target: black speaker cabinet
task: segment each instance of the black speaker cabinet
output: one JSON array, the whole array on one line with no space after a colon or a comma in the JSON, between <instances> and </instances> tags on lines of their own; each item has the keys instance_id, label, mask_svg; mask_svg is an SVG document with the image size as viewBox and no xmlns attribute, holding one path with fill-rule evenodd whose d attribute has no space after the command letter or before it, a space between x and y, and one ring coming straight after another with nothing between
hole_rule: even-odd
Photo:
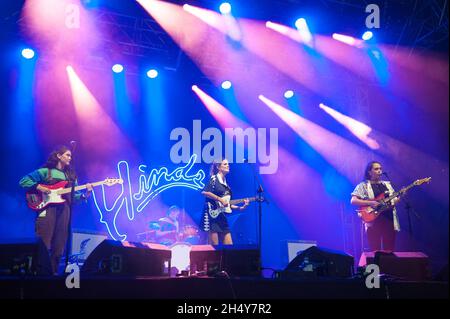
<instances>
[{"instance_id":1,"label":"black speaker cabinet","mask_svg":"<svg viewBox=\"0 0 450 319\"><path fill-rule=\"evenodd\" d=\"M5 275L51 275L52 273L50 260L48 251L44 244L40 238L32 238L30 239L20 239L0 242L0 274Z\"/></svg>"},{"instance_id":2,"label":"black speaker cabinet","mask_svg":"<svg viewBox=\"0 0 450 319\"><path fill-rule=\"evenodd\" d=\"M104 274L134 276L169 276L170 272L171 250L165 246L159 244L131 242L124 241L124 242L109 240L105 240L98 245L85 261L81 271L87 274Z\"/></svg>"},{"instance_id":3,"label":"black speaker cabinet","mask_svg":"<svg viewBox=\"0 0 450 319\"><path fill-rule=\"evenodd\" d=\"M261 276L261 271L260 252L258 248L254 246L242 245L220 245L216 246L206 245L193 245L190 254L190 265L191 273L198 271L202 271L211 276L217 275L219 272L224 271L230 276L236 277L245 276Z\"/></svg>"},{"instance_id":4,"label":"black speaker cabinet","mask_svg":"<svg viewBox=\"0 0 450 319\"><path fill-rule=\"evenodd\" d=\"M352 276L354 268L354 257L343 252L333 250L315 246L313 246L303 251L293 259L284 270L283 274L287 276L289 274L295 276L297 275L327 277L339 277L343 278Z\"/></svg>"},{"instance_id":5,"label":"black speaker cabinet","mask_svg":"<svg viewBox=\"0 0 450 319\"><path fill-rule=\"evenodd\" d=\"M431 279L431 273L428 256L421 252L391 252L389 253L381 251L375 252L364 252L361 256L359 263L360 268L370 264L377 264L380 268L380 273L398 277L399 279L415 281L422 281Z\"/></svg>"}]
</instances>

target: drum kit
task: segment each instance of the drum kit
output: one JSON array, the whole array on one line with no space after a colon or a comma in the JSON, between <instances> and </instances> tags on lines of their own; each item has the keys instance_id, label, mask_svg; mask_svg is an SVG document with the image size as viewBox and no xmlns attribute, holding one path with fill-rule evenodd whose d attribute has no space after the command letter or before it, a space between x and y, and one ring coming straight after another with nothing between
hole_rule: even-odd
<instances>
[{"instance_id":1,"label":"drum kit","mask_svg":"<svg viewBox=\"0 0 450 319\"><path fill-rule=\"evenodd\" d=\"M139 241L143 241L165 245L172 251L171 266L171 275L175 275L180 272L189 270L189 256L192 246L203 244L202 238L204 237L197 226L180 222L177 218L173 219L166 216L154 221L148 222L148 229L141 233L137 234L137 238Z\"/></svg>"},{"instance_id":2,"label":"drum kit","mask_svg":"<svg viewBox=\"0 0 450 319\"><path fill-rule=\"evenodd\" d=\"M172 232L164 231L167 227L164 226L168 223L162 219L157 221L153 221L149 222L148 226L149 230L141 233L137 234L139 240L144 241L150 242L157 243L169 246L177 243L179 244L183 243L187 244L196 245L201 244L199 228L193 225L187 224L189 225L180 226L178 234L175 230Z\"/></svg>"},{"instance_id":3,"label":"drum kit","mask_svg":"<svg viewBox=\"0 0 450 319\"><path fill-rule=\"evenodd\" d=\"M138 235L139 240L156 243L168 246L168 248L172 251L171 266L170 274L174 276L183 271L188 271L190 266L190 258L189 256L192 245L197 245L201 243L200 234L198 227L189 224L184 226L176 225L166 218L162 218L157 221L151 221L148 225L149 230ZM178 232L174 230L178 228Z\"/></svg>"}]
</instances>

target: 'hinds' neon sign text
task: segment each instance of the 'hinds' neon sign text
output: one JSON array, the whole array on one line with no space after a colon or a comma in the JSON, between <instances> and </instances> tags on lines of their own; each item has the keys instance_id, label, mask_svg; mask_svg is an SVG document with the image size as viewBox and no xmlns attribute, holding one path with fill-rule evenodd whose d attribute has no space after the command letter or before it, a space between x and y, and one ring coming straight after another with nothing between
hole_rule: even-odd
<instances>
[{"instance_id":1,"label":"'hinds' neon sign text","mask_svg":"<svg viewBox=\"0 0 450 319\"><path fill-rule=\"evenodd\" d=\"M93 196L94 203L100 215L100 220L106 227L108 232L113 239L122 241L126 240L127 235L120 232L118 228L117 221L118 214L124 209L130 221L134 220L135 215L135 211L140 212L160 193L173 187L184 187L199 190L203 189L204 185L205 171L199 170L194 174L189 174L196 160L196 155L194 154L186 165L175 169L171 172L165 167L158 169L152 169L148 175L145 173L148 171L146 165L140 165L138 169L140 173L138 180L139 188L137 192L133 194L130 178L129 164L125 161L120 161L117 165L119 178L122 178L124 182L121 186L121 192L115 200L111 207L108 207L105 192L105 187L101 187L102 192L101 196L97 196L94 189Z\"/></svg>"}]
</instances>

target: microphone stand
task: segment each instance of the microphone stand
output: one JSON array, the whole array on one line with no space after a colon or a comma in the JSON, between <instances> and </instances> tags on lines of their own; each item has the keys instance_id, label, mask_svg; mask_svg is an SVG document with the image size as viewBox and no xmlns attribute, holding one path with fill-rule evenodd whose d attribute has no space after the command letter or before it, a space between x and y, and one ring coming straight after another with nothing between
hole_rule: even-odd
<instances>
[{"instance_id":1,"label":"microphone stand","mask_svg":"<svg viewBox=\"0 0 450 319\"><path fill-rule=\"evenodd\" d=\"M65 263L64 274L69 264L70 255L69 250L71 253L72 233L72 226L71 228L72 220L72 214L75 191L75 181L76 183L75 177L72 181L72 177L71 175L68 179L71 186L70 198L69 202L67 232L66 246ZM75 147L72 146L72 162L73 160L73 154Z\"/></svg>"},{"instance_id":2,"label":"microphone stand","mask_svg":"<svg viewBox=\"0 0 450 319\"><path fill-rule=\"evenodd\" d=\"M262 186L261 179L260 180L259 175L256 171L255 165L251 165L253 174L254 176L254 185L258 184L258 188L256 191L258 200L258 248L261 254L262 240L262 202L266 202L267 204L269 203L263 196L264 190ZM246 163L250 163L247 160Z\"/></svg>"},{"instance_id":3,"label":"microphone stand","mask_svg":"<svg viewBox=\"0 0 450 319\"><path fill-rule=\"evenodd\" d=\"M416 217L416 218L420 219L420 216L413 207L410 203L407 198L407 194L406 193L403 195L403 199L405 203L405 207L407 214L408 222L408 226L410 241L413 245L413 249L415 250L415 247L413 239L412 222L411 216L411 212L413 212ZM392 181L389 177L389 175L385 172L383 172L383 175L385 175L387 179L391 182L391 185L395 188L393 189L397 189L397 187Z\"/></svg>"},{"instance_id":4,"label":"microphone stand","mask_svg":"<svg viewBox=\"0 0 450 319\"><path fill-rule=\"evenodd\" d=\"M71 253L72 231L71 225L72 221L72 210L74 198L75 181L70 180L71 186L71 188L69 205L68 216L67 236L66 245L66 249L65 264L64 273L67 268L69 262L70 257L69 250Z\"/></svg>"}]
</instances>

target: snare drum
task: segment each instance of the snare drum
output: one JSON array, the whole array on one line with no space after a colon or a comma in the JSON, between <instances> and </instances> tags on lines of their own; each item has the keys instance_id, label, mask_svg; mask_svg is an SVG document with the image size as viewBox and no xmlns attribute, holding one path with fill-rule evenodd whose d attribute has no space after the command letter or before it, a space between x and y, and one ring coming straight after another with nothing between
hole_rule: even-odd
<instances>
[{"instance_id":1,"label":"snare drum","mask_svg":"<svg viewBox=\"0 0 450 319\"><path fill-rule=\"evenodd\" d=\"M186 237L190 236L194 236L198 234L199 231L198 228L192 225L187 225L183 227L183 233Z\"/></svg>"}]
</instances>

